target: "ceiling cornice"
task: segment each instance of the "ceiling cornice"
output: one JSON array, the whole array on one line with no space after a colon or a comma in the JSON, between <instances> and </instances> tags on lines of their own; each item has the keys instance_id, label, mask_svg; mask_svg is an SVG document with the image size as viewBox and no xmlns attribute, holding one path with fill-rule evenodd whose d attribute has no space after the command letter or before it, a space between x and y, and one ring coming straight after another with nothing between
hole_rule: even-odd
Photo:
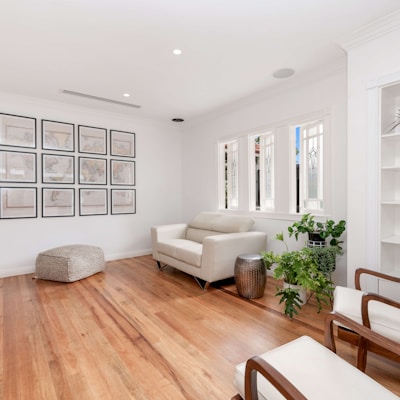
<instances>
[{"instance_id":1,"label":"ceiling cornice","mask_svg":"<svg viewBox=\"0 0 400 400\"><path fill-rule=\"evenodd\" d=\"M338 44L342 47L347 51L380 37L392 32L400 29L400 10L394 12L376 20L355 31L349 36L338 41Z\"/></svg>"}]
</instances>

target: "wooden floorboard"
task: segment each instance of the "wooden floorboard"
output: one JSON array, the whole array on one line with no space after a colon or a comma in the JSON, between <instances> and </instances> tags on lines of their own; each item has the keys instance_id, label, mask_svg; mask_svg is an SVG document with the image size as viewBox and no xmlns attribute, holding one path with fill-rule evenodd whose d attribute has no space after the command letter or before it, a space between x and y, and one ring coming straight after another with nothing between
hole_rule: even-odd
<instances>
[{"instance_id":1,"label":"wooden floorboard","mask_svg":"<svg viewBox=\"0 0 400 400\"><path fill-rule=\"evenodd\" d=\"M236 393L233 384L234 367L238 363L302 335L308 335L323 343L323 318L329 308L318 314L313 298L303 309L300 315L292 320L282 314L282 308L274 294L277 282L269 277L265 294L261 299L247 300L238 296L233 279L217 283L204 292L190 276L168 267L160 272L150 255L108 262L106 271L77 282L68 284L34 279L34 274L0 279L0 345L2 349L0 368L0 400L44 400L63 399L67 400L132 399L175 399L229 399ZM400 372L399 365L369 354L367 373L400 396ZM347 344L339 342L338 353L350 362L355 363L355 348Z\"/></svg>"}]
</instances>

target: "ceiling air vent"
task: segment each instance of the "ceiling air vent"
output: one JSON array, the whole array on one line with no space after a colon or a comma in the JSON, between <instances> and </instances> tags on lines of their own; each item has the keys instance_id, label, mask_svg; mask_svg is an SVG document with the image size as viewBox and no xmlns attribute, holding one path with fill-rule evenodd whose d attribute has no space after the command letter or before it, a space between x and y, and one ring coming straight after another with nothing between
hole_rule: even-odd
<instances>
[{"instance_id":1,"label":"ceiling air vent","mask_svg":"<svg viewBox=\"0 0 400 400\"><path fill-rule=\"evenodd\" d=\"M78 92L69 90L62 90L62 93L84 98L105 102L113 104L125 106L135 108L141 108L141 106L135 104L119 101L114 100L101 97L83 93Z\"/></svg>"}]
</instances>

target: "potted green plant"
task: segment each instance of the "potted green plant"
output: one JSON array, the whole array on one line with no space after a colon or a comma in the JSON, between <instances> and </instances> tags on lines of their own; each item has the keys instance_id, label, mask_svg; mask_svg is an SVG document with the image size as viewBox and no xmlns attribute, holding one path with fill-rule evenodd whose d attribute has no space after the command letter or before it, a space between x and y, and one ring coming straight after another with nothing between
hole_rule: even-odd
<instances>
[{"instance_id":1,"label":"potted green plant","mask_svg":"<svg viewBox=\"0 0 400 400\"><path fill-rule=\"evenodd\" d=\"M339 239L346 229L346 221L340 220L337 224L333 219L328 219L324 222L315 221L315 216L309 213L303 215L300 221L295 221L292 225L288 227L289 237L294 235L297 241L300 234L304 234L307 233L310 241L329 241L329 245L338 247L341 251L343 241Z\"/></svg>"},{"instance_id":2,"label":"potted green plant","mask_svg":"<svg viewBox=\"0 0 400 400\"><path fill-rule=\"evenodd\" d=\"M309 249L313 252L317 262L319 269L325 274L329 276L335 271L336 267L336 259L337 255L341 255L343 253L341 249L337 246L309 246Z\"/></svg>"},{"instance_id":3,"label":"potted green plant","mask_svg":"<svg viewBox=\"0 0 400 400\"><path fill-rule=\"evenodd\" d=\"M296 240L298 240L300 234L308 233L308 238L307 247L311 248L316 257L319 269L329 276L336 269L336 257L343 253L341 236L344 232L346 227L346 221L340 220L337 224L333 219L328 219L324 222L318 222L314 220L315 216L309 213L303 215L300 221L296 221L292 225L288 227L289 237L294 235Z\"/></svg>"},{"instance_id":4,"label":"potted green plant","mask_svg":"<svg viewBox=\"0 0 400 400\"><path fill-rule=\"evenodd\" d=\"M260 252L267 270L274 264L276 264L273 274L274 279L282 279L284 282L283 287L277 287L276 296L280 297L279 304L284 303L284 313L292 318L294 314L298 314L306 300L305 298L301 298L301 288L305 291L312 291L316 298L318 306L318 313L322 308L322 303L327 303L332 299L333 286L331 281L328 276L319 269L316 257L310 248L306 247L295 251L289 251L288 247L284 239L283 233L276 234L276 239L282 241L286 247L286 251L279 255L272 252Z\"/></svg>"}]
</instances>

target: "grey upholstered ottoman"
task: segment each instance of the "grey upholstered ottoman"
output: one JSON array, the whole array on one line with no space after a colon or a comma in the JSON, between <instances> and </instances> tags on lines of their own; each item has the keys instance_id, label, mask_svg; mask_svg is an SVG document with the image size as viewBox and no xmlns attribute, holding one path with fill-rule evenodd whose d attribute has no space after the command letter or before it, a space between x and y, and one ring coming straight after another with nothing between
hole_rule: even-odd
<instances>
[{"instance_id":1,"label":"grey upholstered ottoman","mask_svg":"<svg viewBox=\"0 0 400 400\"><path fill-rule=\"evenodd\" d=\"M55 248L39 253L36 259L36 276L40 279L64 282L73 282L82 279L99 272L105 270L105 262L103 250L98 247L87 245L68 245Z\"/></svg>"}]
</instances>

